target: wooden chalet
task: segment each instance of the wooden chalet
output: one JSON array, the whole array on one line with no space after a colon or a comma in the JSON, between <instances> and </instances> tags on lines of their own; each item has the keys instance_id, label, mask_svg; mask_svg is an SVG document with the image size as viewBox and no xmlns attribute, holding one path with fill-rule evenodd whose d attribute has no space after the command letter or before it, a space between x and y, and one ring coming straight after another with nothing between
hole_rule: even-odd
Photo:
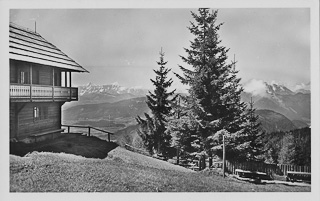
<instances>
[{"instance_id":1,"label":"wooden chalet","mask_svg":"<svg viewBox=\"0 0 320 201\"><path fill-rule=\"evenodd\" d=\"M73 72L89 72L70 58L55 46L46 40L39 34L14 24L10 22L9 29L9 49L10 71L10 140L17 141L33 142L38 139L45 138L46 134L50 134L61 133L61 108L64 103L78 100L78 88L72 87L71 76Z\"/></svg>"}]
</instances>

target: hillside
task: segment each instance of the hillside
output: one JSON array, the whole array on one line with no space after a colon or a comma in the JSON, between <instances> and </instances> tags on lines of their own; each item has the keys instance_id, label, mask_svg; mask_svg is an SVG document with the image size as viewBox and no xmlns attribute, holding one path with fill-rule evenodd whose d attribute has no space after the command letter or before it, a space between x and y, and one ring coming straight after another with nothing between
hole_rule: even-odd
<instances>
[{"instance_id":1,"label":"hillside","mask_svg":"<svg viewBox=\"0 0 320 201\"><path fill-rule=\"evenodd\" d=\"M268 133L274 132L277 131L287 131L292 130L297 128L288 118L281 114L273 111L271 110L256 110L256 114L260 115L259 116L259 120L261 123L262 128Z\"/></svg>"},{"instance_id":2,"label":"hillside","mask_svg":"<svg viewBox=\"0 0 320 201\"><path fill-rule=\"evenodd\" d=\"M116 132L115 132L114 136L116 136L116 141L120 146L124 146L126 144L131 145L137 148L143 148L143 142L141 138L137 133L138 125L131 125L123 129L121 129Z\"/></svg>"},{"instance_id":3,"label":"hillside","mask_svg":"<svg viewBox=\"0 0 320 201\"><path fill-rule=\"evenodd\" d=\"M25 157L10 155L10 192L155 192L159 191L166 192L263 192L311 192L311 186L300 187L298 186L288 186L277 184L258 185L237 180L228 177L224 178L220 175L214 174L206 174L206 172L194 172L172 164L128 151L119 147L108 153L110 154L106 159L90 159L69 154L59 153L44 153L34 152Z\"/></svg>"}]
</instances>

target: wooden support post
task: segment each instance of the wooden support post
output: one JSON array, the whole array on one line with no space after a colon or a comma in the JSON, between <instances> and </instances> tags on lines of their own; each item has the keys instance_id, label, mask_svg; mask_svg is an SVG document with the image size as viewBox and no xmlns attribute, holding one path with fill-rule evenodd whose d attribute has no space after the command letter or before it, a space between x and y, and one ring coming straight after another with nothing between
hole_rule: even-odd
<instances>
[{"instance_id":1,"label":"wooden support post","mask_svg":"<svg viewBox=\"0 0 320 201\"><path fill-rule=\"evenodd\" d=\"M91 127L89 125L88 127L88 136L90 136L90 131Z\"/></svg>"},{"instance_id":2,"label":"wooden support post","mask_svg":"<svg viewBox=\"0 0 320 201\"><path fill-rule=\"evenodd\" d=\"M108 133L108 141L110 142L111 141L110 137L110 133Z\"/></svg>"},{"instance_id":3,"label":"wooden support post","mask_svg":"<svg viewBox=\"0 0 320 201\"><path fill-rule=\"evenodd\" d=\"M32 96L33 98L32 91L32 83L33 81L32 76L33 78L32 73L32 64L30 64L30 70L29 68L30 72L29 74L30 78L29 81L30 79L30 100L32 103Z\"/></svg>"},{"instance_id":4,"label":"wooden support post","mask_svg":"<svg viewBox=\"0 0 320 201\"><path fill-rule=\"evenodd\" d=\"M71 92L72 94L71 87L72 87L71 82L71 70L69 73L69 85L70 89L69 87L70 93L69 95L71 96L69 97L71 101L72 96Z\"/></svg>"},{"instance_id":5,"label":"wooden support post","mask_svg":"<svg viewBox=\"0 0 320 201\"><path fill-rule=\"evenodd\" d=\"M64 72L65 76L65 83L64 84L66 88L68 86L67 81L67 71Z\"/></svg>"},{"instance_id":6,"label":"wooden support post","mask_svg":"<svg viewBox=\"0 0 320 201\"><path fill-rule=\"evenodd\" d=\"M68 135L70 132L70 126L68 126Z\"/></svg>"},{"instance_id":7,"label":"wooden support post","mask_svg":"<svg viewBox=\"0 0 320 201\"><path fill-rule=\"evenodd\" d=\"M225 164L226 166L225 161L225 135L223 135L223 177L225 177Z\"/></svg>"},{"instance_id":8,"label":"wooden support post","mask_svg":"<svg viewBox=\"0 0 320 201\"><path fill-rule=\"evenodd\" d=\"M54 102L54 88L55 82L54 84L55 77L54 72L54 68L52 68L52 99Z\"/></svg>"}]
</instances>

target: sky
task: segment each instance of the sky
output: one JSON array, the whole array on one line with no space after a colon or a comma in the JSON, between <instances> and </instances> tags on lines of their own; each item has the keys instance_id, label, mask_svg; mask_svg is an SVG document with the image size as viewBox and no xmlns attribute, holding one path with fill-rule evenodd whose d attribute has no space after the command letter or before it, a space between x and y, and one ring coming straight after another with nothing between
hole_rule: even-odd
<instances>
[{"instance_id":1,"label":"sky","mask_svg":"<svg viewBox=\"0 0 320 201\"><path fill-rule=\"evenodd\" d=\"M162 48L165 53L166 67L171 68L172 72L181 73L178 65L187 66L181 59L179 55L187 56L183 48L190 48L190 42L194 37L187 28L193 20L190 11L197 13L197 9L181 9L177 8L159 9L108 9L11 9L9 13L9 20L17 24L34 30L36 20L36 31L91 73L74 73L72 79L75 86L85 85L90 82L100 85L117 82L122 86L128 87L139 86L146 88L152 88L151 78L155 77L153 70L158 68L159 53ZM310 8L211 8L219 9L217 22L224 22L219 33L222 45L230 48L227 61L231 62L235 56L237 63L236 67L243 84L247 83L251 80L256 80L283 84L292 89L298 85L310 83ZM174 79L173 88L186 89L172 73L168 76Z\"/></svg>"}]
</instances>

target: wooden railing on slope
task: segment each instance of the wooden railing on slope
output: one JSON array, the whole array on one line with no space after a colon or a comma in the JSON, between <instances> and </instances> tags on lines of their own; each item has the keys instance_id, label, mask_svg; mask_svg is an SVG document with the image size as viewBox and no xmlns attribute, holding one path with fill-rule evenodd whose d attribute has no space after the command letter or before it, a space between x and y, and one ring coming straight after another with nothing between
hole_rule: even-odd
<instances>
[{"instance_id":1,"label":"wooden railing on slope","mask_svg":"<svg viewBox=\"0 0 320 201\"><path fill-rule=\"evenodd\" d=\"M74 127L75 128L87 128L88 130L88 131L87 135L90 136L91 136L91 129L93 129L101 132L109 134L108 135L108 139L109 143L111 141L110 136L111 135L115 134L110 132L90 126L73 125L60 125L63 127L67 127L67 132L70 133L70 128Z\"/></svg>"}]
</instances>

